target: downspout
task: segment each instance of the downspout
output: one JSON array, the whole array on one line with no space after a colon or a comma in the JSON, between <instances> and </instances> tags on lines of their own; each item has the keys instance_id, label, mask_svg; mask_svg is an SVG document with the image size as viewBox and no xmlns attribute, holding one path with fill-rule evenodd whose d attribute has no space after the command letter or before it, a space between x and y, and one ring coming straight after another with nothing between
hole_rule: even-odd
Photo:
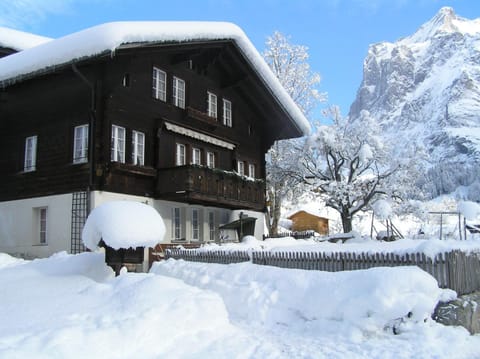
<instances>
[{"instance_id":1,"label":"downspout","mask_svg":"<svg viewBox=\"0 0 480 359\"><path fill-rule=\"evenodd\" d=\"M94 141L96 118L96 89L94 84L86 78L86 76L80 72L76 65L74 62L71 66L74 73L89 87L91 94L91 101L89 115L89 142L88 146L89 152L88 154L90 166L89 171L89 176L88 193L93 189L95 170L94 172ZM88 213L91 209L90 197L90 193L88 196L89 201L88 206Z\"/></svg>"}]
</instances>

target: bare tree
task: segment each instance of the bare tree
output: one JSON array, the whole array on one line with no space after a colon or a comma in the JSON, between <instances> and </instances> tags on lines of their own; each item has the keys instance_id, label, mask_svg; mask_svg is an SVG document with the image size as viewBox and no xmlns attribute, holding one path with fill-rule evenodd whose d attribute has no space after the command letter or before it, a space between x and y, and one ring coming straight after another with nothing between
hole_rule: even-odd
<instances>
[{"instance_id":1,"label":"bare tree","mask_svg":"<svg viewBox=\"0 0 480 359\"><path fill-rule=\"evenodd\" d=\"M290 43L289 38L276 30L273 35L267 38L266 45L263 56L267 63L282 85L307 118L310 116L313 109L320 103L326 101L327 97L326 93L320 92L317 87L320 84L321 78L319 74L311 70L308 60L309 56L308 51L308 47L301 45L297 45Z\"/></svg>"},{"instance_id":2,"label":"bare tree","mask_svg":"<svg viewBox=\"0 0 480 359\"><path fill-rule=\"evenodd\" d=\"M263 55L267 63L291 97L307 118L318 104L326 100L326 94L319 92L317 88L321 79L319 74L312 71L308 62L308 50L306 46L291 44L288 38L279 32L275 32L266 42L266 48ZM270 220L269 230L271 234L276 234L281 213L282 202L294 187L293 182L299 179L291 176L292 164L287 160L299 157L299 152L295 153L297 149L293 142L284 141L275 143L267 156L267 195Z\"/></svg>"},{"instance_id":3,"label":"bare tree","mask_svg":"<svg viewBox=\"0 0 480 359\"><path fill-rule=\"evenodd\" d=\"M304 181L309 185L311 190L322 198L328 206L339 212L342 221L343 231L347 233L352 231L352 218L358 212L369 208L372 203L381 198L401 199L406 191L406 187L413 184L405 180L409 175L413 181L414 166L411 160L414 158L411 153L405 156L392 156L392 148L382 140L380 127L367 111L363 111L359 119L352 121L341 117L338 107L332 107L329 111L334 124L327 126L319 126L314 134L308 139L305 152L303 157Z\"/></svg>"}]
</instances>

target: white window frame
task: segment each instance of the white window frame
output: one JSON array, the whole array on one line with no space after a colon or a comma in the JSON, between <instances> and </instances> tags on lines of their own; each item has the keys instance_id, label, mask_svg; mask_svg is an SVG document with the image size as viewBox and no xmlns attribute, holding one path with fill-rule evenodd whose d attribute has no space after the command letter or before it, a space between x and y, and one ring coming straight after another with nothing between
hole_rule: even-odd
<instances>
[{"instance_id":1,"label":"white window frame","mask_svg":"<svg viewBox=\"0 0 480 359\"><path fill-rule=\"evenodd\" d=\"M174 208L173 208L172 229L172 235L173 239L177 241L183 239L182 234L182 212L181 208L177 207L176 207Z\"/></svg>"},{"instance_id":2,"label":"white window frame","mask_svg":"<svg viewBox=\"0 0 480 359\"><path fill-rule=\"evenodd\" d=\"M192 149L192 153L191 164L197 165L201 165L201 150L198 148L193 147Z\"/></svg>"},{"instance_id":3,"label":"white window frame","mask_svg":"<svg viewBox=\"0 0 480 359\"><path fill-rule=\"evenodd\" d=\"M183 109L185 108L186 88L185 81L175 76L173 78L173 104L178 107Z\"/></svg>"},{"instance_id":4,"label":"white window frame","mask_svg":"<svg viewBox=\"0 0 480 359\"><path fill-rule=\"evenodd\" d=\"M30 136L26 138L25 143L24 169L25 172L29 172L34 171L36 170L37 148L37 142L38 140L36 135L34 136Z\"/></svg>"},{"instance_id":5,"label":"white window frame","mask_svg":"<svg viewBox=\"0 0 480 359\"><path fill-rule=\"evenodd\" d=\"M195 241L200 241L200 210L196 208L192 208L191 213L191 220L192 236L192 240Z\"/></svg>"},{"instance_id":6,"label":"white window frame","mask_svg":"<svg viewBox=\"0 0 480 359\"><path fill-rule=\"evenodd\" d=\"M208 116L213 118L217 119L217 95L211 92L207 92L208 96L207 103L207 112Z\"/></svg>"},{"instance_id":7,"label":"white window frame","mask_svg":"<svg viewBox=\"0 0 480 359\"><path fill-rule=\"evenodd\" d=\"M132 164L142 166L144 165L145 145L145 133L139 131L133 130L132 133Z\"/></svg>"},{"instance_id":8,"label":"white window frame","mask_svg":"<svg viewBox=\"0 0 480 359\"><path fill-rule=\"evenodd\" d=\"M111 146L111 162L118 162L125 163L125 148L126 132L125 128L117 125L112 125Z\"/></svg>"},{"instance_id":9,"label":"white window frame","mask_svg":"<svg viewBox=\"0 0 480 359\"><path fill-rule=\"evenodd\" d=\"M223 124L228 127L232 127L232 102L226 99L223 99Z\"/></svg>"},{"instance_id":10,"label":"white window frame","mask_svg":"<svg viewBox=\"0 0 480 359\"><path fill-rule=\"evenodd\" d=\"M154 98L165 102L166 100L167 77L167 76L166 72L154 66L153 68L152 77L152 95Z\"/></svg>"},{"instance_id":11,"label":"white window frame","mask_svg":"<svg viewBox=\"0 0 480 359\"><path fill-rule=\"evenodd\" d=\"M186 146L183 144L177 143L176 146L176 166L181 166L186 165Z\"/></svg>"},{"instance_id":12,"label":"white window frame","mask_svg":"<svg viewBox=\"0 0 480 359\"><path fill-rule=\"evenodd\" d=\"M39 242L42 246L43 245L47 244L47 238L48 230L47 232L48 220L48 214L47 207L40 207L42 208L38 208L38 228Z\"/></svg>"},{"instance_id":13,"label":"white window frame","mask_svg":"<svg viewBox=\"0 0 480 359\"><path fill-rule=\"evenodd\" d=\"M214 241L215 239L215 215L214 211L209 211L208 213L208 217L209 235L209 239L210 241Z\"/></svg>"},{"instance_id":14,"label":"white window frame","mask_svg":"<svg viewBox=\"0 0 480 359\"><path fill-rule=\"evenodd\" d=\"M237 163L237 173L242 176L246 175L245 174L245 162L240 160L238 160Z\"/></svg>"},{"instance_id":15,"label":"white window frame","mask_svg":"<svg viewBox=\"0 0 480 359\"><path fill-rule=\"evenodd\" d=\"M248 165L249 171L249 177L254 178L255 178L255 171L256 167L255 164L250 164Z\"/></svg>"},{"instance_id":16,"label":"white window frame","mask_svg":"<svg viewBox=\"0 0 480 359\"><path fill-rule=\"evenodd\" d=\"M207 167L210 168L215 168L216 157L214 152L209 152L211 151L207 152Z\"/></svg>"},{"instance_id":17,"label":"white window frame","mask_svg":"<svg viewBox=\"0 0 480 359\"><path fill-rule=\"evenodd\" d=\"M75 164L84 163L88 162L88 155L89 127L88 123L83 125L77 126L74 129L73 157L73 163Z\"/></svg>"}]
</instances>

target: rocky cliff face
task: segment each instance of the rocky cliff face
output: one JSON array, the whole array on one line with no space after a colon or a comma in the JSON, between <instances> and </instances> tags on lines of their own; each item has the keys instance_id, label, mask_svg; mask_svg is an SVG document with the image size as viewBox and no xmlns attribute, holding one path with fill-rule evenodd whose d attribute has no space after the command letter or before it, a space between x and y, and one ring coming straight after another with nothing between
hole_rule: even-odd
<instances>
[{"instance_id":1,"label":"rocky cliff face","mask_svg":"<svg viewBox=\"0 0 480 359\"><path fill-rule=\"evenodd\" d=\"M480 183L477 179L480 175L480 20L468 20L457 16L452 8L443 9L413 34L394 43L385 42L371 45L364 63L363 80L349 114L351 120L359 119L361 110L368 110L381 124L387 140L394 146L402 146L409 141L425 146L428 153L428 159L425 164L426 176L423 185L432 196L453 191L460 186L470 186L470 192L466 195L471 199L480 199Z\"/></svg>"}]
</instances>

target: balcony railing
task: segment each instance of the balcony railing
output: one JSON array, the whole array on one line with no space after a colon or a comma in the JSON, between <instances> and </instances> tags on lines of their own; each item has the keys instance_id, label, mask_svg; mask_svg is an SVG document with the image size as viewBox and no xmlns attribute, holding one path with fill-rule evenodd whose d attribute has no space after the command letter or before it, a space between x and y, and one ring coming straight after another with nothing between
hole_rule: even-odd
<instances>
[{"instance_id":1,"label":"balcony railing","mask_svg":"<svg viewBox=\"0 0 480 359\"><path fill-rule=\"evenodd\" d=\"M187 117L200 121L206 124L212 128L216 128L219 124L216 118L208 116L208 114L196 109L191 107L187 107L186 109L186 113Z\"/></svg>"},{"instance_id":2,"label":"balcony railing","mask_svg":"<svg viewBox=\"0 0 480 359\"><path fill-rule=\"evenodd\" d=\"M193 165L189 165L158 170L156 190L156 196L161 199L172 200L214 206L221 206L234 209L249 209L263 211L265 204L265 186L264 181L251 179L229 172Z\"/></svg>"}]
</instances>

